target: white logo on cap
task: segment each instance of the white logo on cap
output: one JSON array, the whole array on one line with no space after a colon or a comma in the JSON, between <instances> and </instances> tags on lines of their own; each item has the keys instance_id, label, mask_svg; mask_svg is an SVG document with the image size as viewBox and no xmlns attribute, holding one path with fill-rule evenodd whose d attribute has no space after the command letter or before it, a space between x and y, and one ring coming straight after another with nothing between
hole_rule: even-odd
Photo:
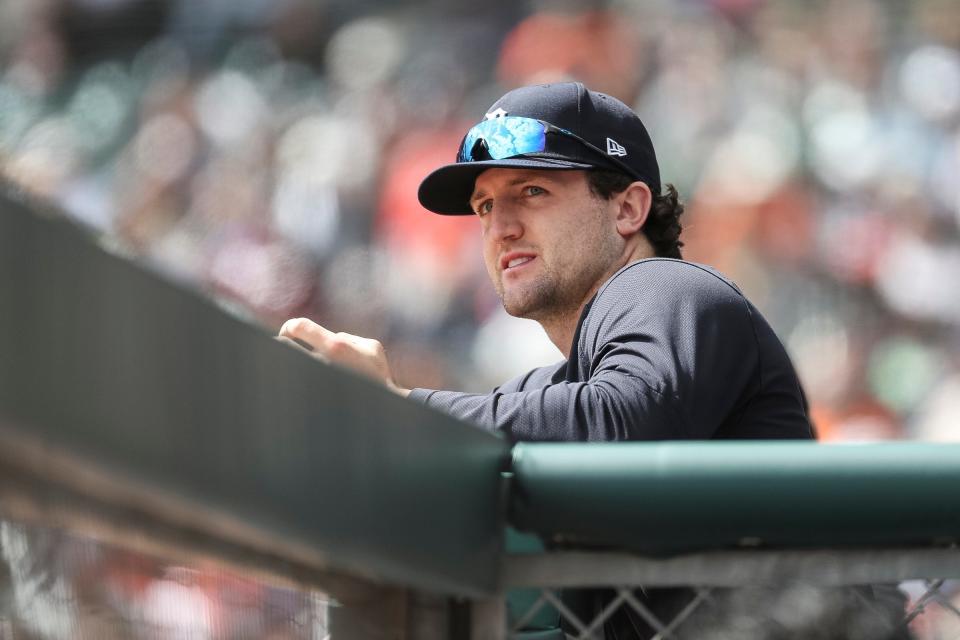
<instances>
[{"instance_id":1,"label":"white logo on cap","mask_svg":"<svg viewBox=\"0 0 960 640\"><path fill-rule=\"evenodd\" d=\"M626 156L627 154L626 149L621 145L615 141L610 138L606 138L607 148L607 154L613 156Z\"/></svg>"},{"instance_id":2,"label":"white logo on cap","mask_svg":"<svg viewBox=\"0 0 960 640\"><path fill-rule=\"evenodd\" d=\"M491 112L485 114L485 120L491 120L507 116L507 112L501 108L497 108L497 109Z\"/></svg>"}]
</instances>

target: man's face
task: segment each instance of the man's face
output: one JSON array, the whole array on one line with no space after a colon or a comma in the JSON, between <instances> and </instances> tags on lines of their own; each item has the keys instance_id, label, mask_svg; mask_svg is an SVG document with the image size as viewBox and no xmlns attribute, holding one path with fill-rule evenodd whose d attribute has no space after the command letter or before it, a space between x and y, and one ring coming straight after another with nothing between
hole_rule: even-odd
<instances>
[{"instance_id":1,"label":"man's face","mask_svg":"<svg viewBox=\"0 0 960 640\"><path fill-rule=\"evenodd\" d=\"M590 192L585 171L506 169L486 170L477 178L470 204L480 220L483 236L483 253L488 273L505 308L511 315L539 320L576 312L614 270L625 246L616 229L614 205Z\"/></svg>"}]
</instances>

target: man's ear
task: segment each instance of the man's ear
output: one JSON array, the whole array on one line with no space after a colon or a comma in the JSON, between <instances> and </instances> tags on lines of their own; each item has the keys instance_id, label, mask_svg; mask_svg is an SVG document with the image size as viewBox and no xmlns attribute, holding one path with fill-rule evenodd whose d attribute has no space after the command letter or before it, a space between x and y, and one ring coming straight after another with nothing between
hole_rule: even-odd
<instances>
[{"instance_id":1,"label":"man's ear","mask_svg":"<svg viewBox=\"0 0 960 640\"><path fill-rule=\"evenodd\" d=\"M653 196L648 185L640 181L634 181L625 190L616 196L619 206L616 218L617 231L621 236L628 237L633 235L642 228L648 216L652 202Z\"/></svg>"}]
</instances>

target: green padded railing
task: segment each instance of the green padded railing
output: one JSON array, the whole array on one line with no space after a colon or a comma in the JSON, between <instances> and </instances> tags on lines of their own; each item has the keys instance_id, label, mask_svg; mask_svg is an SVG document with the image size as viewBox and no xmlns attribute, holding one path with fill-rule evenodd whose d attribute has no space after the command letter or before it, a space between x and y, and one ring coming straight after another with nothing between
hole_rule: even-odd
<instances>
[{"instance_id":1,"label":"green padded railing","mask_svg":"<svg viewBox=\"0 0 960 640\"><path fill-rule=\"evenodd\" d=\"M115 474L115 485L141 486L143 496L163 494L210 512L203 525L224 516L257 533L257 539L291 542L324 568L380 581L450 594L485 595L495 589L502 546L502 487L499 473L509 455L506 441L403 399L347 371L329 366L270 338L266 330L233 317L202 296L165 281L143 268L101 249L94 238L62 218L35 214L42 208L0 188L0 436L0 472L20 464L12 442L25 440L41 452L52 449ZM40 455L40 482L63 471ZM58 489L70 490L70 477Z\"/></svg>"},{"instance_id":2,"label":"green padded railing","mask_svg":"<svg viewBox=\"0 0 960 640\"><path fill-rule=\"evenodd\" d=\"M518 443L513 452L513 484L510 520L515 527L564 544L612 547L654 554L739 547L757 547L920 546L955 542L960 536L960 444L898 443L840 445L794 442L673 442L669 443L565 444Z\"/></svg>"}]
</instances>

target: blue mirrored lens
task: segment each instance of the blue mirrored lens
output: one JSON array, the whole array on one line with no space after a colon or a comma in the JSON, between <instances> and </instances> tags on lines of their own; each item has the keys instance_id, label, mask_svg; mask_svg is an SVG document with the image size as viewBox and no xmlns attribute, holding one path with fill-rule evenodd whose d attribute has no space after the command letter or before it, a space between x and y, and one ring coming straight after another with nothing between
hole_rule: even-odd
<instances>
[{"instance_id":1,"label":"blue mirrored lens","mask_svg":"<svg viewBox=\"0 0 960 640\"><path fill-rule=\"evenodd\" d=\"M484 121L473 127L466 135L460 155L459 162L474 162L473 150L478 140L484 140L490 158L498 160L524 154L542 152L545 148L545 125L534 119L518 117L503 117Z\"/></svg>"}]
</instances>

